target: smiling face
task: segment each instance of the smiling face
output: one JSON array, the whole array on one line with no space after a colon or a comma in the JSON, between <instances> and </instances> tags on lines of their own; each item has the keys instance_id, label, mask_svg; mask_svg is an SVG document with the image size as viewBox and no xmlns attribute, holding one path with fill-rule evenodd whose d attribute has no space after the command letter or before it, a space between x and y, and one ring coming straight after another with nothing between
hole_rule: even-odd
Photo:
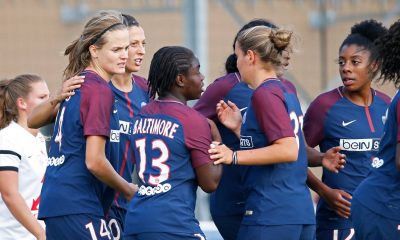
<instances>
[{"instance_id":1,"label":"smiling face","mask_svg":"<svg viewBox=\"0 0 400 240\"><path fill-rule=\"evenodd\" d=\"M139 26L133 26L129 28L129 40L128 59L126 66L126 72L129 73L134 72L138 72L140 69L144 58L145 52L145 48L146 40L144 30Z\"/></svg>"},{"instance_id":2,"label":"smiling face","mask_svg":"<svg viewBox=\"0 0 400 240\"><path fill-rule=\"evenodd\" d=\"M344 45L340 51L338 60L339 68L340 75L344 86L347 91L352 92L358 92L367 89L369 90L371 83L372 79L371 70L370 55L370 51L364 48L354 44L349 45Z\"/></svg>"}]
</instances>

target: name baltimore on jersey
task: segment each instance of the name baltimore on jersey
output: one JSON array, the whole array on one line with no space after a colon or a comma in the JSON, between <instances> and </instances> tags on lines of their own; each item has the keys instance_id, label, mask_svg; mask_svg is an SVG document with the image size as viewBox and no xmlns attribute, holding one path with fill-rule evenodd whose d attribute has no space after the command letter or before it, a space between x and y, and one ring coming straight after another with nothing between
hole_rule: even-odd
<instances>
[{"instance_id":1,"label":"name baltimore on jersey","mask_svg":"<svg viewBox=\"0 0 400 240\"><path fill-rule=\"evenodd\" d=\"M134 124L133 133L131 134L150 134L159 135L167 137L171 139L174 139L174 135L178 129L179 125L170 121L162 119L150 118L141 118L137 120L136 120Z\"/></svg>"},{"instance_id":2,"label":"name baltimore on jersey","mask_svg":"<svg viewBox=\"0 0 400 240\"><path fill-rule=\"evenodd\" d=\"M380 142L380 139L340 139L340 148L341 146L342 150L349 151L378 151Z\"/></svg>"}]
</instances>

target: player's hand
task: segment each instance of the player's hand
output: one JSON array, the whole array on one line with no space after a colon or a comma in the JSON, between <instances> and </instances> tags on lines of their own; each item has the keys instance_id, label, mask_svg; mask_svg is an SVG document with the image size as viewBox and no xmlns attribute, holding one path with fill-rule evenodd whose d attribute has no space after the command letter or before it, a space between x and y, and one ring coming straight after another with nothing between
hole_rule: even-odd
<instances>
[{"instance_id":1,"label":"player's hand","mask_svg":"<svg viewBox=\"0 0 400 240\"><path fill-rule=\"evenodd\" d=\"M139 188L137 184L129 183L128 182L129 186L129 191L125 193L125 197L129 202L132 199L135 194L139 189Z\"/></svg>"},{"instance_id":2,"label":"player's hand","mask_svg":"<svg viewBox=\"0 0 400 240\"><path fill-rule=\"evenodd\" d=\"M211 159L214 160L214 164L216 165L221 164L225 164L229 165L232 164L232 157L233 151L230 149L225 145L215 141L210 144L210 148L208 151L209 154Z\"/></svg>"},{"instance_id":3,"label":"player's hand","mask_svg":"<svg viewBox=\"0 0 400 240\"><path fill-rule=\"evenodd\" d=\"M231 101L225 102L222 99L216 106L216 110L219 121L226 127L231 130L235 132L235 130L240 129L240 126L242 122L242 117L240 111L236 105L232 102Z\"/></svg>"},{"instance_id":4,"label":"player's hand","mask_svg":"<svg viewBox=\"0 0 400 240\"><path fill-rule=\"evenodd\" d=\"M325 190L321 196L330 206L338 215L342 217L347 218L349 217L351 213L350 211L351 203L350 201L352 197L350 194L342 190L338 189L335 189L329 188Z\"/></svg>"},{"instance_id":5,"label":"player's hand","mask_svg":"<svg viewBox=\"0 0 400 240\"><path fill-rule=\"evenodd\" d=\"M53 98L52 102L57 103L57 104L64 100L65 99L75 94L74 90L80 88L82 83L84 82L84 80L85 76L75 76L68 79L63 82L62 87L56 94Z\"/></svg>"},{"instance_id":6,"label":"player's hand","mask_svg":"<svg viewBox=\"0 0 400 240\"><path fill-rule=\"evenodd\" d=\"M331 148L327 151L324 154L322 160L322 166L332 172L338 173L340 169L344 168L344 166L346 163L345 157L346 158L345 154L341 154L340 151L341 150L340 146L336 146Z\"/></svg>"}]
</instances>

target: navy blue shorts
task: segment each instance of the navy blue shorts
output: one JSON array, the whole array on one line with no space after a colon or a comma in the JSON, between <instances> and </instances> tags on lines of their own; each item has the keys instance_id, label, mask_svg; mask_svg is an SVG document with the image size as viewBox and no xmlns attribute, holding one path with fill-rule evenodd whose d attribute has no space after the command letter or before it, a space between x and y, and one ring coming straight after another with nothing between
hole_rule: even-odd
<instances>
[{"instance_id":1,"label":"navy blue shorts","mask_svg":"<svg viewBox=\"0 0 400 240\"><path fill-rule=\"evenodd\" d=\"M101 240L108 240L112 239L111 233L104 218L103 218L89 214L77 214L73 215L68 215L57 217L53 217L44 219L46 226L46 240L63 240L78 239Z\"/></svg>"},{"instance_id":2,"label":"navy blue shorts","mask_svg":"<svg viewBox=\"0 0 400 240\"><path fill-rule=\"evenodd\" d=\"M351 211L352 215L351 216L355 231L355 235L356 239L368 240L383 239L400 239L400 230L399 228L400 224L400 220L397 220L386 218L381 215L375 213L367 208L363 205L357 200L353 198L352 200Z\"/></svg>"},{"instance_id":3,"label":"navy blue shorts","mask_svg":"<svg viewBox=\"0 0 400 240\"><path fill-rule=\"evenodd\" d=\"M242 219L243 219L243 214L238 214L240 215L224 216L212 216L214 222L219 232L223 238L225 240L236 240Z\"/></svg>"},{"instance_id":4,"label":"navy blue shorts","mask_svg":"<svg viewBox=\"0 0 400 240\"><path fill-rule=\"evenodd\" d=\"M255 240L311 240L315 238L315 225L254 225L241 225L238 236L237 240L250 240L248 239Z\"/></svg>"},{"instance_id":5,"label":"navy blue shorts","mask_svg":"<svg viewBox=\"0 0 400 240\"><path fill-rule=\"evenodd\" d=\"M106 219L107 225L111 231L112 235L113 236L115 240L121 240L125 238L123 238L124 226L124 221L126 214L126 210L122 208L112 205L106 217Z\"/></svg>"},{"instance_id":6,"label":"navy blue shorts","mask_svg":"<svg viewBox=\"0 0 400 240\"><path fill-rule=\"evenodd\" d=\"M317 228L316 233L316 239L319 240L355 240L355 232L354 228L342 229L321 229Z\"/></svg>"},{"instance_id":7,"label":"navy blue shorts","mask_svg":"<svg viewBox=\"0 0 400 240\"><path fill-rule=\"evenodd\" d=\"M142 233L138 234L130 235L124 237L125 240L154 240L158 239L167 240L204 240L206 239L203 233L192 234L178 233Z\"/></svg>"}]
</instances>

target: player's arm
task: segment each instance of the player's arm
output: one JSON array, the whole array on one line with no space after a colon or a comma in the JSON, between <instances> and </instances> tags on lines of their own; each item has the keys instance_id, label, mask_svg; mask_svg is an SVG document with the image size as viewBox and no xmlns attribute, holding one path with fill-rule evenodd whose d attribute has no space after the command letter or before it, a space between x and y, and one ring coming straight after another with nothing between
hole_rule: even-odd
<instances>
[{"instance_id":1,"label":"player's arm","mask_svg":"<svg viewBox=\"0 0 400 240\"><path fill-rule=\"evenodd\" d=\"M250 165L264 165L282 163L287 163L296 161L298 156L298 148L297 143L295 137L283 137L272 142L272 144L268 146L260 148L247 150L233 151L224 145L220 145L216 143L211 144L209 150L210 158L215 161L214 164L222 164L220 163L231 165L229 164ZM232 161L236 158L236 162Z\"/></svg>"},{"instance_id":2,"label":"player's arm","mask_svg":"<svg viewBox=\"0 0 400 240\"><path fill-rule=\"evenodd\" d=\"M311 170L308 170L307 177L307 185L315 192L326 201L335 212L340 216L346 218L350 217L350 210L351 204L349 200L353 197L350 194L342 190L338 189L333 189L326 185L311 172Z\"/></svg>"},{"instance_id":3,"label":"player's arm","mask_svg":"<svg viewBox=\"0 0 400 240\"><path fill-rule=\"evenodd\" d=\"M0 173L0 194L4 202L11 213L15 218L19 222L31 233L38 239L45 239L45 231L42 227L38 221L33 215L22 196L21 195L18 190L18 172L10 170L2 170Z\"/></svg>"},{"instance_id":4,"label":"player's arm","mask_svg":"<svg viewBox=\"0 0 400 240\"><path fill-rule=\"evenodd\" d=\"M39 128L48 124L54 122L59 108L59 104L65 99L75 94L74 90L81 87L84 80L84 76L75 76L63 82L62 88L55 94L51 96L48 100L42 103L33 109L32 113L28 117L28 127L33 128Z\"/></svg>"},{"instance_id":5,"label":"player's arm","mask_svg":"<svg viewBox=\"0 0 400 240\"><path fill-rule=\"evenodd\" d=\"M212 141L221 142L222 142L222 138L220 133L215 123L211 120L207 118L207 120L210 126L211 135Z\"/></svg>"},{"instance_id":6,"label":"player's arm","mask_svg":"<svg viewBox=\"0 0 400 240\"><path fill-rule=\"evenodd\" d=\"M333 147L324 153L322 153L308 146L307 145L308 166L311 167L315 167L322 166L329 170L330 171L338 173L339 170L343 168L346 162L345 159L345 155L340 153L341 148L339 147L341 146Z\"/></svg>"},{"instance_id":7,"label":"player's arm","mask_svg":"<svg viewBox=\"0 0 400 240\"><path fill-rule=\"evenodd\" d=\"M129 183L118 174L107 159L105 155L105 147L106 141L105 137L101 136L87 136L86 143L86 158L85 162L87 167L89 171L101 181L118 191L124 194L126 199L130 200L138 189L136 185Z\"/></svg>"},{"instance_id":8,"label":"player's arm","mask_svg":"<svg viewBox=\"0 0 400 240\"><path fill-rule=\"evenodd\" d=\"M214 192L217 188L222 174L222 166L220 165L215 165L211 162L208 163L203 165L196 168L195 169L196 174L198 183L202 190L208 193Z\"/></svg>"}]
</instances>

